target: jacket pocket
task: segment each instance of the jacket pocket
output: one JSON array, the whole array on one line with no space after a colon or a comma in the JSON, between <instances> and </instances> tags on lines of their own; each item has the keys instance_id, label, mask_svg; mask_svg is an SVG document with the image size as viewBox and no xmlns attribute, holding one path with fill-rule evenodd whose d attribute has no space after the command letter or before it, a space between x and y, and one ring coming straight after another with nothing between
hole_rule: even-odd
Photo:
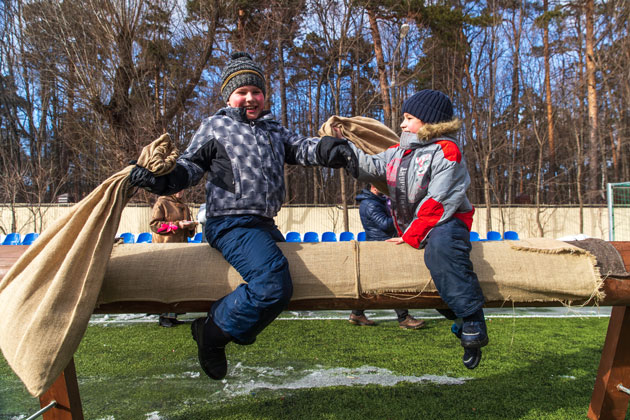
<instances>
[{"instance_id":1,"label":"jacket pocket","mask_svg":"<svg viewBox=\"0 0 630 420\"><path fill-rule=\"evenodd\" d=\"M241 174L242 172L240 166L239 159L235 156L235 152L231 144L228 143L224 145L229 160L232 173L232 188L235 201L242 197L242 189Z\"/></svg>"}]
</instances>

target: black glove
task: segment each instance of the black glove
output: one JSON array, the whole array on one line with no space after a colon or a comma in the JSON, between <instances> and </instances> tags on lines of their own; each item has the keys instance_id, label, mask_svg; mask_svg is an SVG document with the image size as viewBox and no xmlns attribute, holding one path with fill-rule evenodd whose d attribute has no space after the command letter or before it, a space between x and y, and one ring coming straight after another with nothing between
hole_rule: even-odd
<instances>
[{"instance_id":1,"label":"black glove","mask_svg":"<svg viewBox=\"0 0 630 420\"><path fill-rule=\"evenodd\" d=\"M156 177L152 172L145 168L140 166L136 165L132 170L129 177L129 182L131 186L139 187L153 193L159 194L163 191L166 186L166 181L165 177Z\"/></svg>"},{"instance_id":2,"label":"black glove","mask_svg":"<svg viewBox=\"0 0 630 420\"><path fill-rule=\"evenodd\" d=\"M345 139L341 139L329 136L324 136L319 141L316 152L321 165L332 168L345 168L352 177L357 178L358 176L358 159L354 152Z\"/></svg>"}]
</instances>

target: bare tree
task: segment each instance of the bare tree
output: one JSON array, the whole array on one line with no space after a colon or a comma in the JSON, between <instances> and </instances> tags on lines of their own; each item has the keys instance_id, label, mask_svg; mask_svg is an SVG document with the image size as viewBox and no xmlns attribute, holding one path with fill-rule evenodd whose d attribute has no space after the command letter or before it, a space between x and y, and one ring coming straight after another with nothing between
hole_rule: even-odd
<instances>
[{"instance_id":1,"label":"bare tree","mask_svg":"<svg viewBox=\"0 0 630 420\"><path fill-rule=\"evenodd\" d=\"M602 195L602 191L599 187L600 174L599 167L600 158L599 157L600 143L598 137L598 107L597 100L596 69L594 47L595 41L594 36L594 0L586 0L584 6L584 11L586 22L586 35L585 39L586 51L586 72L589 128L589 175L587 197L592 202Z\"/></svg>"},{"instance_id":2,"label":"bare tree","mask_svg":"<svg viewBox=\"0 0 630 420\"><path fill-rule=\"evenodd\" d=\"M369 18L370 28L374 45L374 49L378 72L382 106L384 116L385 124L391 127L395 123L392 119L391 103L389 93L389 83L383 51L380 30L378 26L376 7L370 4L366 8L367 13Z\"/></svg>"}]
</instances>

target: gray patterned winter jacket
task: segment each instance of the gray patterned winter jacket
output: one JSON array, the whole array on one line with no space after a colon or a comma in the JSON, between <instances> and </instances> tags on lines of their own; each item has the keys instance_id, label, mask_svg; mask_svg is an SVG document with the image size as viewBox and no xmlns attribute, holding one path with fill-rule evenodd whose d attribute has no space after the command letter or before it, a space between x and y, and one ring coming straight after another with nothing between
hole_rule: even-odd
<instances>
[{"instance_id":1,"label":"gray patterned winter jacket","mask_svg":"<svg viewBox=\"0 0 630 420\"><path fill-rule=\"evenodd\" d=\"M247 120L242 108L233 108L227 107L220 110L213 116L204 120L186 150L179 158L175 169L167 175L167 187L165 191L159 191L161 195L169 194L197 184L207 171L206 192L206 217L230 215L253 214L273 218L281 208L285 195L284 172L284 163L308 166L319 164L316 153L316 148L320 138L309 138L292 133L273 118L268 112L255 120Z\"/></svg>"}]
</instances>

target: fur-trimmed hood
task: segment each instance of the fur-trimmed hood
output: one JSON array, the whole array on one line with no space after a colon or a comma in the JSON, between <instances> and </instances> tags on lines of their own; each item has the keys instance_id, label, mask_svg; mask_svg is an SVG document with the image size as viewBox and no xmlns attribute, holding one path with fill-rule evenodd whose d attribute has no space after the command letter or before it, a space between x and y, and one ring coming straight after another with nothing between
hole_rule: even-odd
<instances>
[{"instance_id":1,"label":"fur-trimmed hood","mask_svg":"<svg viewBox=\"0 0 630 420\"><path fill-rule=\"evenodd\" d=\"M417 136L420 141L425 142L433 138L442 136L447 135L453 136L461 128L462 122L457 118L453 118L455 119L449 121L432 124L426 124L419 129Z\"/></svg>"},{"instance_id":2,"label":"fur-trimmed hood","mask_svg":"<svg viewBox=\"0 0 630 420\"><path fill-rule=\"evenodd\" d=\"M419 145L431 143L434 139L445 136L454 137L455 133L461 128L461 120L457 119L454 119L450 121L433 124L424 124L419 130L417 134L406 132L401 133L400 142L400 147L403 149L409 149L414 147L414 145Z\"/></svg>"}]
</instances>

